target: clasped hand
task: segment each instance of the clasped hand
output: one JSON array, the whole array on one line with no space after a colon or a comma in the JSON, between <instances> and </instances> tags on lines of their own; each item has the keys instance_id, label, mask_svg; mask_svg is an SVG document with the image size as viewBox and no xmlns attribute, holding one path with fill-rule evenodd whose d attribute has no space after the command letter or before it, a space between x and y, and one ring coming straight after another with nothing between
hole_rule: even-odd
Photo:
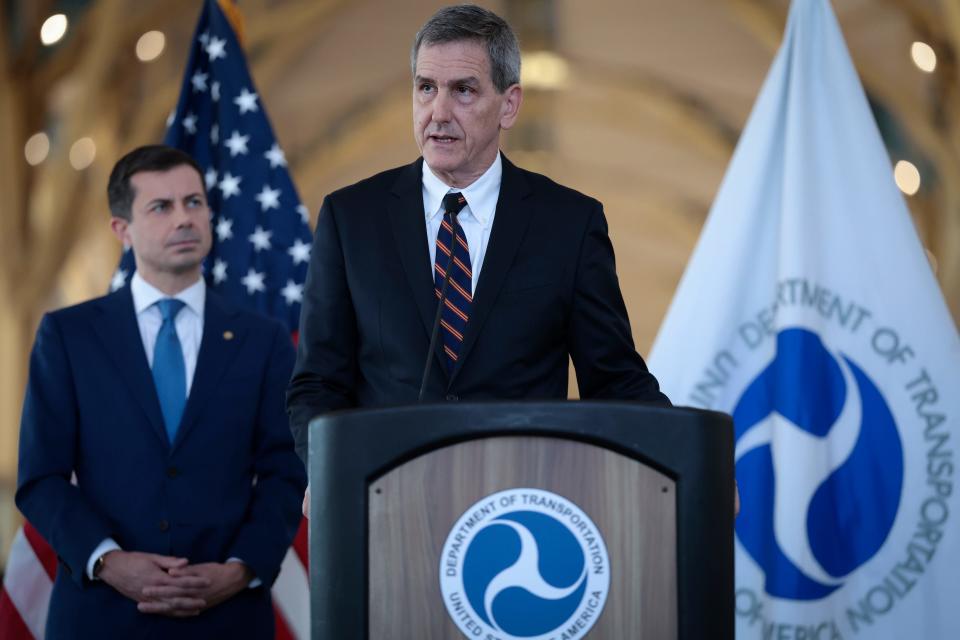
<instances>
[{"instance_id":1,"label":"clasped hand","mask_svg":"<svg viewBox=\"0 0 960 640\"><path fill-rule=\"evenodd\" d=\"M252 578L251 570L241 562L189 564L187 559L140 552L127 552L118 550L107 554L98 577L122 594L138 603L138 610L143 613L183 617L194 616L228 599L244 588Z\"/></svg>"}]
</instances>

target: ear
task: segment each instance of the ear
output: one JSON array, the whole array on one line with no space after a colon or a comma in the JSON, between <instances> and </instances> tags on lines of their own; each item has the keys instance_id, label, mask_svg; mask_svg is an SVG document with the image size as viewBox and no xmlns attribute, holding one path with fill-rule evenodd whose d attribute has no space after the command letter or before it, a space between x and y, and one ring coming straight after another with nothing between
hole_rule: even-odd
<instances>
[{"instance_id":1,"label":"ear","mask_svg":"<svg viewBox=\"0 0 960 640\"><path fill-rule=\"evenodd\" d=\"M500 125L501 129L510 129L516 121L522 100L522 87L518 84L514 84L507 88L503 94L503 100L501 112Z\"/></svg>"},{"instance_id":2,"label":"ear","mask_svg":"<svg viewBox=\"0 0 960 640\"><path fill-rule=\"evenodd\" d=\"M128 228L131 222L126 219L114 216L110 220L110 226L111 230L121 243L126 247L128 247L132 245Z\"/></svg>"}]
</instances>

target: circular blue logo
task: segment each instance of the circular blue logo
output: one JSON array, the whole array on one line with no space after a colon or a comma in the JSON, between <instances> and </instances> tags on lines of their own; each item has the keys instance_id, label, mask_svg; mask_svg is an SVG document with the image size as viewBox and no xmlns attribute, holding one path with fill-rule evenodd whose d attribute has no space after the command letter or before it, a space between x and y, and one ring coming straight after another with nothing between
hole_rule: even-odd
<instances>
[{"instance_id":1,"label":"circular blue logo","mask_svg":"<svg viewBox=\"0 0 960 640\"><path fill-rule=\"evenodd\" d=\"M765 575L764 591L778 598L807 601L826 597L844 584L844 579L878 553L892 529L900 503L904 474L903 449L897 427L887 402L871 378L851 358L829 351L816 333L794 327L778 333L775 359L749 384L735 406L736 470L743 508L736 522L737 538Z\"/></svg>"},{"instance_id":2,"label":"circular blue logo","mask_svg":"<svg viewBox=\"0 0 960 640\"><path fill-rule=\"evenodd\" d=\"M440 569L441 588L449 615L468 637L486 637L483 632L499 638L545 639L574 622L585 634L602 611L609 585L608 557L600 533L584 512L570 501L553 493L536 489L511 489L484 498L469 509L452 528L443 550Z\"/></svg>"}]
</instances>

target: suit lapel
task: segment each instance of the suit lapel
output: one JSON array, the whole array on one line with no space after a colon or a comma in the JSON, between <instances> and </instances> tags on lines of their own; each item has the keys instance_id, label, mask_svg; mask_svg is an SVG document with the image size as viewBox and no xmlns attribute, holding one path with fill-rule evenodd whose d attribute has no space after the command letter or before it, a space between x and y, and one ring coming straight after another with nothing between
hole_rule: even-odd
<instances>
[{"instance_id":1,"label":"suit lapel","mask_svg":"<svg viewBox=\"0 0 960 640\"><path fill-rule=\"evenodd\" d=\"M520 170L503 156L502 160L503 168L500 191L491 235L483 262L464 337L459 353L457 363L450 377L451 384L461 370L494 303L526 233L533 211L532 203L523 201L532 193L530 187Z\"/></svg>"},{"instance_id":2,"label":"suit lapel","mask_svg":"<svg viewBox=\"0 0 960 640\"><path fill-rule=\"evenodd\" d=\"M144 412L150 426L162 443L168 444L161 411L148 361L143 346L130 289L127 286L101 300L99 306L100 313L94 322L94 329L110 358L118 368L122 379Z\"/></svg>"},{"instance_id":3,"label":"suit lapel","mask_svg":"<svg viewBox=\"0 0 960 640\"><path fill-rule=\"evenodd\" d=\"M195 426L204 409L208 404L224 373L240 351L245 335L244 330L239 327L234 317L238 312L209 288L206 293L203 334L196 367L190 391L181 421L173 445L173 449L177 448Z\"/></svg>"},{"instance_id":4,"label":"suit lapel","mask_svg":"<svg viewBox=\"0 0 960 640\"><path fill-rule=\"evenodd\" d=\"M431 336L437 305L430 263L429 250L426 237L421 175L423 159L420 159L405 169L391 190L392 196L388 206L388 216L393 233L397 251L427 336ZM439 339L435 351L441 373L446 376L446 369L442 351L442 344Z\"/></svg>"}]
</instances>

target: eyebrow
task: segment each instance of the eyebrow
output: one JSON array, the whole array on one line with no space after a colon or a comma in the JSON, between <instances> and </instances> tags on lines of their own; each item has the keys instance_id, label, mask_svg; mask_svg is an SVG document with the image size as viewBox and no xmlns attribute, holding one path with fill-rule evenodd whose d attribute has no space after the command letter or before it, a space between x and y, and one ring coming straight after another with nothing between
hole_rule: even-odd
<instances>
[{"instance_id":1,"label":"eyebrow","mask_svg":"<svg viewBox=\"0 0 960 640\"><path fill-rule=\"evenodd\" d=\"M152 206L155 204L167 204L174 201L174 198L159 197L147 202L147 207ZM189 200L195 198L205 199L203 194L199 192L194 192L183 196L183 200Z\"/></svg>"},{"instance_id":2,"label":"eyebrow","mask_svg":"<svg viewBox=\"0 0 960 640\"><path fill-rule=\"evenodd\" d=\"M453 79L447 82L447 86L467 85L476 86L480 84L479 79L475 76L469 76L464 78ZM437 81L431 78L419 75L415 75L415 83L418 84L424 83L439 84Z\"/></svg>"}]
</instances>

